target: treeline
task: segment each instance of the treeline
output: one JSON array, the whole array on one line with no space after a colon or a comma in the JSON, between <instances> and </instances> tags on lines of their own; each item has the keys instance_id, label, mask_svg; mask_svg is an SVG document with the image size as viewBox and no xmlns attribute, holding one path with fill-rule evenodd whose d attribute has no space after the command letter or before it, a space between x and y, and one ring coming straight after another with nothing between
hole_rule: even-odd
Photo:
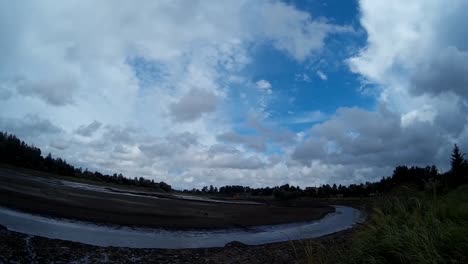
<instances>
[{"instance_id":1,"label":"treeline","mask_svg":"<svg viewBox=\"0 0 468 264\"><path fill-rule=\"evenodd\" d=\"M277 199L282 200L303 197L330 198L331 197L367 197L376 195L390 191L396 186L407 185L412 185L422 190L427 189L443 192L456 187L462 184L468 184L468 162L464 157L457 145L455 144L451 158L451 170L444 173L440 173L436 166L416 167L399 166L394 169L392 176L388 177L383 177L379 182L367 182L359 184L352 184L347 186L334 184L332 185L327 184L317 187L307 187L303 189L298 186L292 186L288 184L273 187L255 188L237 185L224 186L219 188L206 186L201 189L183 190L187 193L208 194L218 194L234 196L250 195L251 196L272 196Z\"/></svg>"},{"instance_id":2,"label":"treeline","mask_svg":"<svg viewBox=\"0 0 468 264\"><path fill-rule=\"evenodd\" d=\"M234 196L246 195L255 196L272 196L278 199L290 199L304 196L321 198L334 197L366 197L388 192L396 186L405 185L412 185L422 189L435 189L439 192L443 192L463 184L468 184L468 163L458 146L454 145L451 157L451 170L441 174L435 166L417 167L397 166L391 177L383 177L379 182L367 182L359 184L344 185L328 184L316 187L307 187L303 189L298 186L294 186L287 184L273 187L255 188L237 185L232 185L220 187L206 186L201 189L184 190L185 193L208 194L214 194ZM13 165L61 175L117 184L148 187L168 192L172 190L171 186L163 182L157 182L142 177L128 178L120 174L106 175L97 171L91 172L86 169L76 168L60 158L53 158L50 153L46 157L42 156L41 150L20 140L14 135L4 132L0 132L0 163Z\"/></svg>"},{"instance_id":3,"label":"treeline","mask_svg":"<svg viewBox=\"0 0 468 264\"><path fill-rule=\"evenodd\" d=\"M86 169L76 168L72 165L68 164L65 159L57 158L53 158L50 153L44 158L40 149L34 146L27 144L19 139L14 135L4 132L0 132L0 162L11 165L47 172L60 175L80 178L110 183L148 187L168 192L172 190L171 186L163 182L157 182L142 177L128 178L120 174L106 175L97 171L91 172Z\"/></svg>"}]
</instances>

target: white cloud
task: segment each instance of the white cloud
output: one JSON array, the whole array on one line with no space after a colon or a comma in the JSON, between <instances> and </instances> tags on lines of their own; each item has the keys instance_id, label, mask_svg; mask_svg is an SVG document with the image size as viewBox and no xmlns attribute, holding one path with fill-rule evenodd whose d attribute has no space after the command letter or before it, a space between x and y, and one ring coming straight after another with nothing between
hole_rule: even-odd
<instances>
[{"instance_id":1,"label":"white cloud","mask_svg":"<svg viewBox=\"0 0 468 264\"><path fill-rule=\"evenodd\" d=\"M328 79L327 75L325 75L322 71L318 70L317 69L316 73L321 80L326 80Z\"/></svg>"},{"instance_id":2,"label":"white cloud","mask_svg":"<svg viewBox=\"0 0 468 264\"><path fill-rule=\"evenodd\" d=\"M290 119L287 120L288 123L298 124L313 123L325 120L327 117L325 114L320 111L312 111L310 112L303 112L293 115L295 113L289 113L292 115Z\"/></svg>"},{"instance_id":3,"label":"white cloud","mask_svg":"<svg viewBox=\"0 0 468 264\"><path fill-rule=\"evenodd\" d=\"M393 166L401 163L446 165L452 141L468 148L467 107L467 75L468 34L464 12L468 6L466 1L397 1L387 2L364 0L360 2L361 23L368 36L366 47L348 61L352 71L377 88L379 110L371 111L358 108L342 108L329 118L320 112L295 114L286 122L298 124L312 123L309 130L297 133L266 121L267 113L260 113L268 101L263 98L258 103L261 107L258 116L247 118L246 125L253 133L236 133L231 118L238 111L225 108L231 89L252 79L243 72L252 60L252 47L267 43L301 63L321 53L328 35L353 32L350 27L335 25L323 19L317 19L287 3L272 1L191 1L182 5L178 2L142 1L138 5L112 1L81 1L74 3L57 1L33 2L7 2L0 4L0 58L0 128L13 132L42 148L45 153L50 151L80 166L167 181L177 187L200 187L204 185L245 184L260 186L287 183L301 186L335 182L346 183L378 178L391 172ZM272 84L267 80L258 80L253 86L263 91L263 97L272 97ZM144 60L148 67L138 69L131 61ZM315 71L323 81L328 78L324 71ZM310 77L304 74L298 79L309 82ZM249 94L243 93L243 102L249 102ZM297 98L294 93L285 98ZM256 108L246 103L245 108ZM267 151L278 151L277 156ZM147 71L141 76L139 70Z\"/></svg>"},{"instance_id":4,"label":"white cloud","mask_svg":"<svg viewBox=\"0 0 468 264\"><path fill-rule=\"evenodd\" d=\"M305 73L301 73L303 74L296 74L295 76L295 80L298 81L311 82L311 78Z\"/></svg>"},{"instance_id":5,"label":"white cloud","mask_svg":"<svg viewBox=\"0 0 468 264\"><path fill-rule=\"evenodd\" d=\"M260 80L256 82L257 89L258 88L268 94L271 94L272 92L272 87L271 83L265 80Z\"/></svg>"},{"instance_id":6,"label":"white cloud","mask_svg":"<svg viewBox=\"0 0 468 264\"><path fill-rule=\"evenodd\" d=\"M252 61L251 48L266 43L301 63L323 51L325 41L331 34L350 33L354 29L315 18L286 3L273 1L192 1L182 4L176 1L141 1L138 5L112 1L81 1L74 3L58 1L26 2L7 2L0 4L0 58L0 128L13 132L42 148L45 153L51 151L80 166L167 181L177 187L232 184L275 185L287 182L304 186L332 182L349 183L383 176L391 172L392 166L401 162L446 164L452 141L468 148L467 107L467 71L468 37L464 12L468 6L466 1L397 1L387 2L364 0L360 2L361 23L368 36L366 47L348 61L352 71L360 75L366 83L377 86L379 109L372 111L356 108L342 108L328 120L319 112L296 114L288 122L299 124L319 122L304 132L294 133L278 125L266 122L264 109L267 101L262 97L258 116L247 120L247 126L254 134L234 133L230 110L224 107L233 86L246 83L252 76L243 76L243 70ZM254 84L272 98L272 85L268 80L260 80ZM140 59L147 63L143 70L131 63ZM244 93L243 100L249 109L249 94ZM317 71L317 75L324 80L328 79L325 72ZM310 76L302 75L297 78L308 81ZM278 155L272 155L269 150L278 150Z\"/></svg>"},{"instance_id":7,"label":"white cloud","mask_svg":"<svg viewBox=\"0 0 468 264\"><path fill-rule=\"evenodd\" d=\"M352 71L363 77L363 84L369 85L367 89L374 89L378 98L377 102L378 108L374 110L367 110L356 107L338 109L328 120L312 125L308 131L298 136L300 143L290 152L292 160L318 171L322 168L335 173L332 177L325 171L322 176L331 182L337 179L341 182L347 180L354 181L375 180L384 175L390 175L395 165L415 165L422 166L435 164L443 170L448 169L450 152L453 143L457 143L466 149L468 145L468 117L463 113L467 111L467 79L468 29L459 26L468 21L464 12L468 6L467 1L393 1L389 2L366 0L360 0L361 24L367 32L367 44L360 52L347 61Z\"/></svg>"},{"instance_id":8,"label":"white cloud","mask_svg":"<svg viewBox=\"0 0 468 264\"><path fill-rule=\"evenodd\" d=\"M245 150L232 158L232 164L221 160L222 156L210 158L210 146L217 144L217 135L231 129L230 112L223 107L234 81L250 79L241 72L252 60L252 46L268 43L300 63L320 52L329 34L352 32L352 28L333 24L322 19L316 19L288 4L275 1L141 1L137 5L120 1L89 1L67 2L47 0L40 3L30 2L1 2L0 7L1 56L0 73L0 117L3 129L7 128L43 148L81 166L108 171L120 171L130 176L143 176L166 181L176 186L188 183L182 179L191 179L198 184L216 179L218 184L238 182L244 177L250 177L250 182L272 185L281 180L286 170L284 161L271 168L256 165L266 162L266 154ZM289 133L273 133L272 129L263 127L261 137L278 142L288 142ZM37 112L45 120L33 118L26 124L20 120ZM247 159L251 161L247 174L240 164ZM271 85L264 79L265 91L271 94ZM186 136L187 132L197 132L196 140ZM176 158L162 155L170 151L177 152ZM32 126L46 131L39 134ZM144 60L144 66L134 64Z\"/></svg>"},{"instance_id":9,"label":"white cloud","mask_svg":"<svg viewBox=\"0 0 468 264\"><path fill-rule=\"evenodd\" d=\"M466 97L464 86L466 79L467 66L465 60L467 49L466 42L468 31L463 27L458 27L454 25L463 24L467 20L462 10L468 6L466 1L452 1L448 4L444 1L415 1L410 4L403 1L393 1L384 5L366 0L360 1L362 14L361 22L368 33L368 44L358 55L350 59L349 63L353 71L362 75L368 81L382 85L385 89L381 96L383 100L409 110L413 104L406 101L424 94L432 96L442 93L452 92Z\"/></svg>"},{"instance_id":10,"label":"white cloud","mask_svg":"<svg viewBox=\"0 0 468 264\"><path fill-rule=\"evenodd\" d=\"M369 169L373 172L378 171L389 174L393 166L401 164L412 165L426 165L435 164L443 169L447 169L449 153L454 142L467 147L468 118L463 114L467 109L467 74L468 30L460 25L468 21L464 12L468 6L467 1L395 1L387 2L367 0L360 0L361 25L367 32L367 45L356 55L347 61L352 71L361 75L365 84L372 84L377 93L379 109L372 111L356 108L341 108L329 120L311 127L306 136L305 141L294 150L292 157L304 164L319 163L343 165L348 171L370 177ZM331 143L334 150L331 154L328 148Z\"/></svg>"},{"instance_id":11,"label":"white cloud","mask_svg":"<svg viewBox=\"0 0 468 264\"><path fill-rule=\"evenodd\" d=\"M325 38L331 34L338 33L349 33L354 31L351 27L334 25L327 23L323 20L313 20L310 14L298 10L292 6L281 2L272 2L263 5L259 15L250 25L259 29L260 34L273 41L275 47L288 53L295 59L299 61L303 61L313 53L321 50L324 45Z\"/></svg>"}]
</instances>

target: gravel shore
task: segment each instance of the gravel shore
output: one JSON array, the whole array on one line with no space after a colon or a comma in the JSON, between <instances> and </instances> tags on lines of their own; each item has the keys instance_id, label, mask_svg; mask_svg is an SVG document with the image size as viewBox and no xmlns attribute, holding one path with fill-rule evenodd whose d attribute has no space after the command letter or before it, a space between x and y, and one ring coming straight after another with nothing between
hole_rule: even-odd
<instances>
[{"instance_id":1,"label":"gravel shore","mask_svg":"<svg viewBox=\"0 0 468 264\"><path fill-rule=\"evenodd\" d=\"M8 230L0 225L0 263L177 263L258 263L306 263L305 244L309 244L326 246L331 244L346 243L353 234L353 229L311 240L313 244L305 240L268 244L256 246L248 246L238 242L228 243L225 247L215 248L187 249L140 249L109 247L99 247L73 242L26 235Z\"/></svg>"}]
</instances>

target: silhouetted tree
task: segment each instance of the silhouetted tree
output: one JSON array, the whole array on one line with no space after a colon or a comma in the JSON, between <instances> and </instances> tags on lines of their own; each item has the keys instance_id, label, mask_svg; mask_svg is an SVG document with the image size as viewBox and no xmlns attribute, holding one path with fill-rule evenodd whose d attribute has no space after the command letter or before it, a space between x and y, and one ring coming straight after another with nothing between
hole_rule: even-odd
<instances>
[{"instance_id":1,"label":"silhouetted tree","mask_svg":"<svg viewBox=\"0 0 468 264\"><path fill-rule=\"evenodd\" d=\"M464 154L462 153L461 152L457 144L455 144L453 150L451 157L451 171L455 173L455 174L460 173L461 173L463 168L464 162Z\"/></svg>"},{"instance_id":2,"label":"silhouetted tree","mask_svg":"<svg viewBox=\"0 0 468 264\"><path fill-rule=\"evenodd\" d=\"M462 153L457 144L455 144L453 150L451 157L451 167L449 184L453 187L457 186L462 183L467 182L466 177L467 179L467 170L468 166L466 166L466 162L464 158L465 153Z\"/></svg>"},{"instance_id":3,"label":"silhouetted tree","mask_svg":"<svg viewBox=\"0 0 468 264\"><path fill-rule=\"evenodd\" d=\"M27 168L63 175L88 179L97 181L101 181L119 184L144 186L158 189L159 190L170 191L172 190L171 186L163 182L156 183L142 177L132 180L123 176L122 174L105 175L99 172L89 172L87 168L83 172L82 168L76 168L72 165L68 164L66 160L59 157L53 158L50 152L46 157L42 157L40 149L34 146L29 145L19 139L14 135L4 132L0 132L0 163L10 164L11 165Z\"/></svg>"},{"instance_id":4,"label":"silhouetted tree","mask_svg":"<svg viewBox=\"0 0 468 264\"><path fill-rule=\"evenodd\" d=\"M333 184L332 186L326 184L316 187L308 187L303 190L298 186L292 186L288 184L273 187L253 188L247 186L233 185L219 187L205 186L201 189L183 190L189 193L216 193L227 195L249 194L253 196L272 196L278 199L291 199L303 196L322 198L334 197L338 195L348 197L360 197L387 192L398 185L411 184L423 189L428 185L433 186L437 183L445 187L453 188L463 183L468 183L468 161L464 159L464 155L457 145L455 145L451 157L451 171L440 174L435 166L419 167L396 166L391 177L383 177L380 181L357 184L351 184L347 186ZM27 144L11 134L0 132L0 163L34 169L57 174L77 177L97 181L128 185L142 186L164 191L172 191L171 186L163 182L157 182L142 177L128 178L120 174L106 175L97 171L91 172L86 168L83 172L82 168L76 168L60 157L55 158L49 153L46 157L42 157L41 149Z\"/></svg>"}]
</instances>

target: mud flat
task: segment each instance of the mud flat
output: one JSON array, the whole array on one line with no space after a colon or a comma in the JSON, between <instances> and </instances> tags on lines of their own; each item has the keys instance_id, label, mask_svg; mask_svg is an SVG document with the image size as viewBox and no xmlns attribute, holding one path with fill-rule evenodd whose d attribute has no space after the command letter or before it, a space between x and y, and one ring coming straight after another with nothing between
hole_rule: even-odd
<instances>
[{"instance_id":1,"label":"mud flat","mask_svg":"<svg viewBox=\"0 0 468 264\"><path fill-rule=\"evenodd\" d=\"M197 197L191 200L186 197L178 197L168 194L145 192L133 192L126 189L120 190L94 185L76 183L51 177L44 177L40 172L35 175L33 171L17 171L9 169L0 168L0 206L36 214L98 223L144 227L174 229L203 229L242 228L254 226L279 224L317 220L334 211L332 206L311 202L299 205L279 203L236 203L204 200Z\"/></svg>"},{"instance_id":2,"label":"mud flat","mask_svg":"<svg viewBox=\"0 0 468 264\"><path fill-rule=\"evenodd\" d=\"M243 234L252 234L259 233L259 226L266 229L261 231L274 231L279 226L267 227L273 225L279 225L287 228L304 226L304 223L312 225L344 213L320 201L271 202L266 203L237 201L227 202L197 197L178 197L171 194L155 193L145 191L71 182L51 176L37 175L30 171L18 171L0 168L0 203L5 209L27 215L31 214L43 219L58 218L73 223L84 221L97 226L123 226L120 231L130 227L136 230L156 229L171 232L206 232L205 236L223 230L234 230ZM298 236L276 242L270 239L251 244L234 241L233 242L221 241L215 244L201 244L195 248L171 248L170 244L162 248L138 248L140 245L113 246L109 244L94 245L55 238L46 229L44 234L37 233L38 229L31 233L9 230L4 226L0 226L0 263L129 263L305 263L305 253L304 246L311 238L307 236ZM345 243L350 239L355 221L346 226L342 226L339 232L328 235L333 230L315 234L323 237L311 239L314 243L327 244Z\"/></svg>"}]
</instances>

